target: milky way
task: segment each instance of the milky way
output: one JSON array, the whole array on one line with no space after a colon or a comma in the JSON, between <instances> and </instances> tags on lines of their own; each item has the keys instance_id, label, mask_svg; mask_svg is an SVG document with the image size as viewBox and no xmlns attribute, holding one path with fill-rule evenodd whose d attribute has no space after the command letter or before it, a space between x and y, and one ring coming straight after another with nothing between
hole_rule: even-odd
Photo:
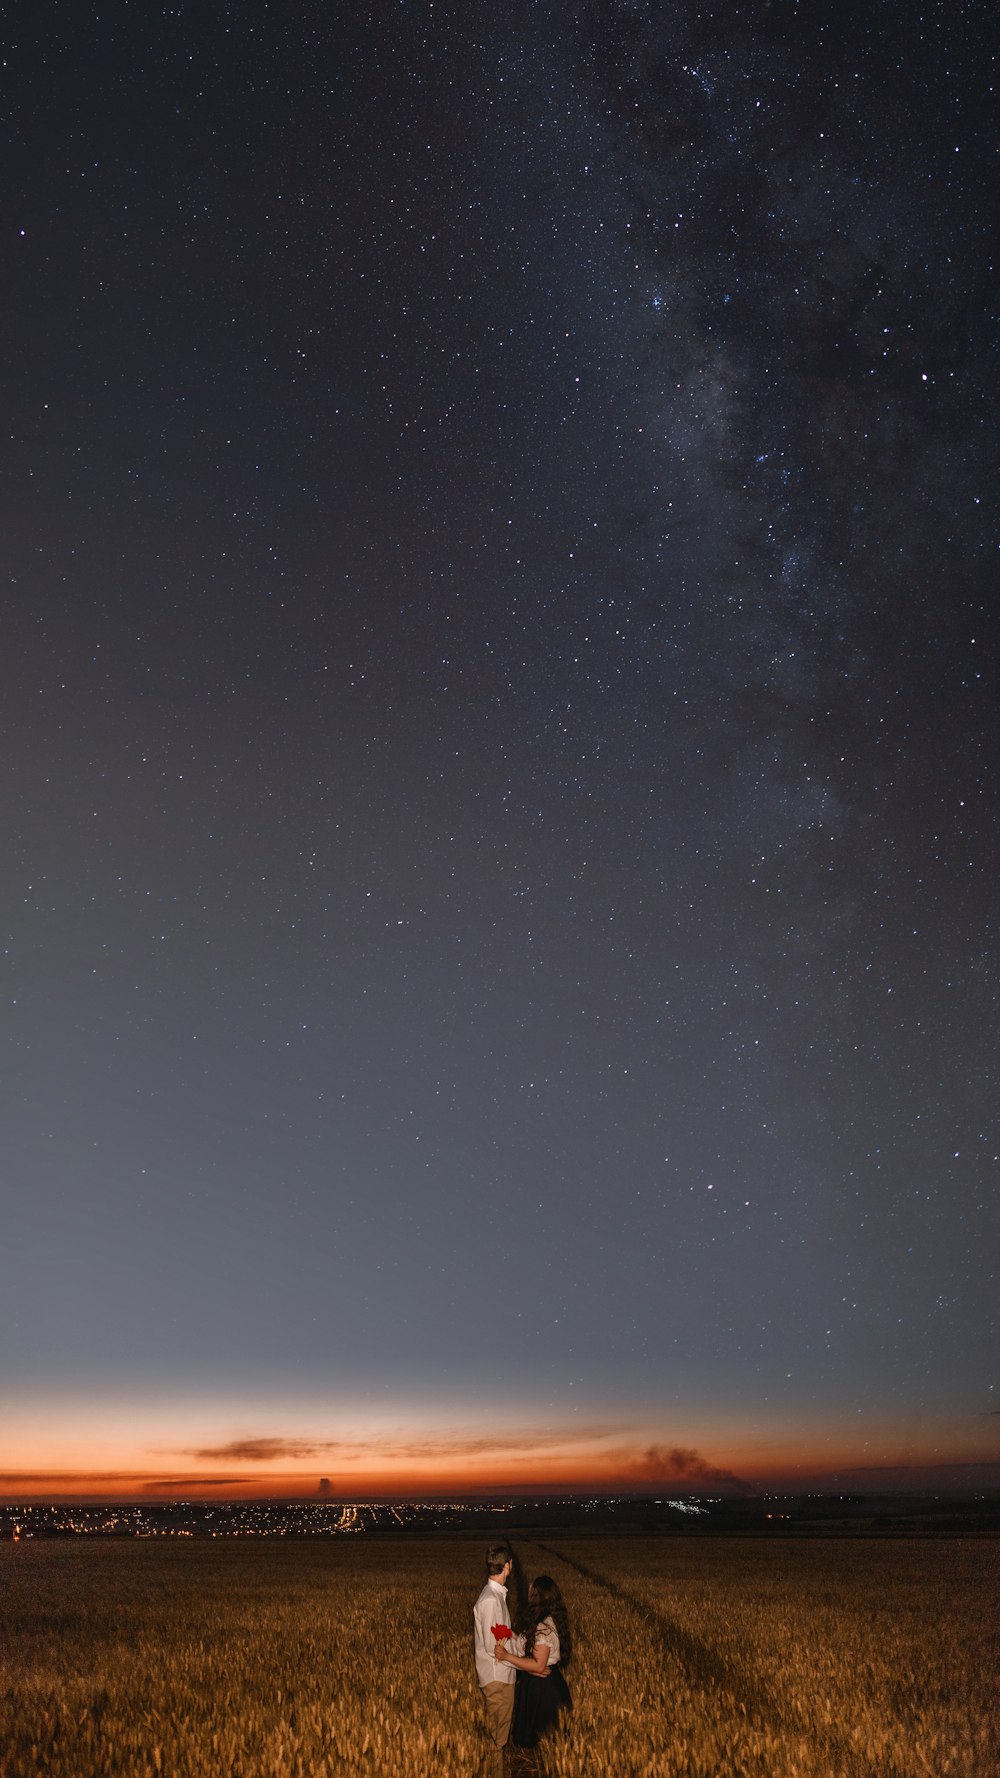
<instances>
[{"instance_id":1,"label":"milky way","mask_svg":"<svg viewBox=\"0 0 1000 1778\"><path fill-rule=\"evenodd\" d=\"M281 21L263 6L201 20L116 6L84 25L41 13L12 48L4 221L12 355L6 369L4 1278L0 1326L10 1391L10 1470L116 1463L174 1474L180 1454L237 1463L425 1460L516 1476L558 1446L568 1474L662 1475L838 1475L947 1462L965 1479L996 1476L996 449L987 10L838 12L599 3L582 9L441 7L346 23L317 7Z\"/></svg>"}]
</instances>

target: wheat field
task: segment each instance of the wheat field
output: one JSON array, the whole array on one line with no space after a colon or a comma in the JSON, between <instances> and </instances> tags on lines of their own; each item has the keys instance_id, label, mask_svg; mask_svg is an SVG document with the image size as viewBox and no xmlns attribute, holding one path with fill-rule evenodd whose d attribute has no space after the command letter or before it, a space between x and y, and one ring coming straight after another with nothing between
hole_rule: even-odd
<instances>
[{"instance_id":1,"label":"wheat field","mask_svg":"<svg viewBox=\"0 0 1000 1778\"><path fill-rule=\"evenodd\" d=\"M471 1656L471 1606L481 1583L482 1544L469 1538L369 1541L360 1537L327 1542L37 1541L0 1548L3 1621L1 1778L376 1778L457 1778L479 1774L485 1750ZM526 1574L549 1570L564 1588L576 1633L571 1730L545 1751L550 1778L612 1773L644 1778L1000 1778L997 1720L999 1552L990 1542L807 1542L591 1537L552 1532L516 1543Z\"/></svg>"}]
</instances>

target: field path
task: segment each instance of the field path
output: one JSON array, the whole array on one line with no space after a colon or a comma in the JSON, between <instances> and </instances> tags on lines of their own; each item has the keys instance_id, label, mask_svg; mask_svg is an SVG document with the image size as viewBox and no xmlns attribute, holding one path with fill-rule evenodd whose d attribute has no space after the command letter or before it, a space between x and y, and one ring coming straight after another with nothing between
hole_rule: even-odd
<instances>
[{"instance_id":1,"label":"field path","mask_svg":"<svg viewBox=\"0 0 1000 1778\"><path fill-rule=\"evenodd\" d=\"M690 1633L668 1615L631 1592L629 1588L549 1543L538 1543L533 1546L556 1559L594 1587L608 1594L635 1615L651 1645L678 1663L691 1686L744 1712L748 1722L775 1733L792 1732L809 1740L832 1772L856 1769L857 1751L849 1739L832 1727L818 1731L815 1725L805 1722L795 1706ZM925 1772L934 1778L930 1768L917 1753L907 1770L884 1768L881 1778L918 1778Z\"/></svg>"}]
</instances>

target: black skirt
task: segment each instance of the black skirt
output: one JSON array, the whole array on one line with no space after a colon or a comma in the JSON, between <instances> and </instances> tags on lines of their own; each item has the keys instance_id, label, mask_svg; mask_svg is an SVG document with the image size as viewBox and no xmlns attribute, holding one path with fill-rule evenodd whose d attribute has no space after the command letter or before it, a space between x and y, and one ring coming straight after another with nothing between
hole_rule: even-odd
<instances>
[{"instance_id":1,"label":"black skirt","mask_svg":"<svg viewBox=\"0 0 1000 1778\"><path fill-rule=\"evenodd\" d=\"M554 1728L561 1714L572 1709L572 1700L560 1664L549 1667L547 1676L539 1677L521 1671L517 1671L511 1738L513 1744L520 1747L536 1747L541 1738Z\"/></svg>"}]
</instances>

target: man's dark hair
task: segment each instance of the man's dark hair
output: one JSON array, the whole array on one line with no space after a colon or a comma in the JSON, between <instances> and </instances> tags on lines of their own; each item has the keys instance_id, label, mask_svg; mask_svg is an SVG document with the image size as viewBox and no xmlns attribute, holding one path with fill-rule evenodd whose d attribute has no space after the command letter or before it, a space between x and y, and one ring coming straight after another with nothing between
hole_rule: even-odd
<instances>
[{"instance_id":1,"label":"man's dark hair","mask_svg":"<svg viewBox=\"0 0 1000 1778\"><path fill-rule=\"evenodd\" d=\"M511 1550L506 1544L492 1544L487 1547L486 1556L487 1577L499 1574L511 1559Z\"/></svg>"}]
</instances>

